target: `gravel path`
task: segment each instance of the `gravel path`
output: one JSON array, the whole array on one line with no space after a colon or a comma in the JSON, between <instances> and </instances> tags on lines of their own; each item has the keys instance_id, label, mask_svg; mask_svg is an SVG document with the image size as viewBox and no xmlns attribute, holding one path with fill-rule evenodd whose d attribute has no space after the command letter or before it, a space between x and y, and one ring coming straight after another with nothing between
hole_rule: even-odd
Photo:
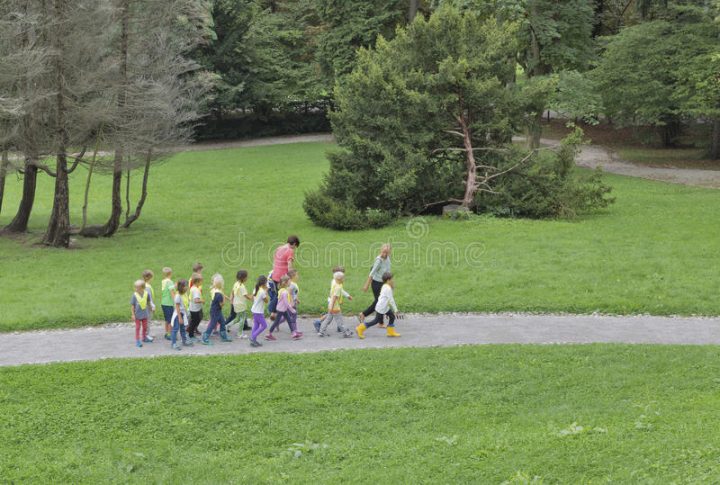
<instances>
[{"instance_id":1,"label":"gravel path","mask_svg":"<svg viewBox=\"0 0 720 485\"><path fill-rule=\"evenodd\" d=\"M341 338L338 333L329 338L321 338L312 333L311 320L301 319L299 324L306 337L300 341L292 341L286 328L279 334L279 341L265 343L261 349L252 349L246 340L237 339L230 343L215 342L209 347L198 344L179 352L171 350L168 342L161 338L139 349L134 346L134 328L127 324L69 330L26 332L7 334L0 340L0 367L24 364L179 355L244 354L258 352L289 352L294 353L390 347L427 347L475 344L558 344L619 343L642 344L720 344L720 318L629 316L593 316L502 314L455 314L451 315L408 315L398 322L398 331L402 334L401 338L392 339L385 336L384 330L376 328L368 330L366 339ZM161 327L153 327L154 336L162 335ZM356 324L354 318L347 317L346 321Z\"/></svg>"},{"instance_id":2,"label":"gravel path","mask_svg":"<svg viewBox=\"0 0 720 485\"><path fill-rule=\"evenodd\" d=\"M667 168L645 166L631 163L621 160L614 151L597 145L584 145L576 161L578 166L594 169L600 166L604 171L616 174L673 183L710 188L720 188L720 171L714 170ZM549 146L558 146L559 140L542 139L541 144Z\"/></svg>"}]
</instances>

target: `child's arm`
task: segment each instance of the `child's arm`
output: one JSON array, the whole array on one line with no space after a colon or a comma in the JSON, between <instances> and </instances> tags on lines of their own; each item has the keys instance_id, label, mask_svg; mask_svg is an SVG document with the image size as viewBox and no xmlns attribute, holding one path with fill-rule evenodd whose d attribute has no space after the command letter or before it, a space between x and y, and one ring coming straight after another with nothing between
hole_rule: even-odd
<instances>
[{"instance_id":1,"label":"child's arm","mask_svg":"<svg viewBox=\"0 0 720 485\"><path fill-rule=\"evenodd\" d=\"M249 294L245 294L244 297L248 300L252 302L253 300L254 302L254 298L253 295Z\"/></svg>"},{"instance_id":2,"label":"child's arm","mask_svg":"<svg viewBox=\"0 0 720 485\"><path fill-rule=\"evenodd\" d=\"M333 295L330 301L328 308L328 311L330 314L335 306L337 300L337 296L335 295Z\"/></svg>"},{"instance_id":3,"label":"child's arm","mask_svg":"<svg viewBox=\"0 0 720 485\"><path fill-rule=\"evenodd\" d=\"M177 314L179 325L184 325L183 319L182 318L182 314L181 310L180 305L181 304L177 303L175 305L175 310Z\"/></svg>"},{"instance_id":4,"label":"child's arm","mask_svg":"<svg viewBox=\"0 0 720 485\"><path fill-rule=\"evenodd\" d=\"M131 312L133 323L136 319L135 314L135 307L132 303L131 306Z\"/></svg>"}]
</instances>

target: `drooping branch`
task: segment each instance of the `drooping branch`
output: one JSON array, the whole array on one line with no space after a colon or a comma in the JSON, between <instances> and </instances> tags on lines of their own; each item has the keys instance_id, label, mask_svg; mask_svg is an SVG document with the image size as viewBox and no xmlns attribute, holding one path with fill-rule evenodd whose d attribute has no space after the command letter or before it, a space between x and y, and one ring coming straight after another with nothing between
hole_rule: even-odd
<instances>
[{"instance_id":1,"label":"drooping branch","mask_svg":"<svg viewBox=\"0 0 720 485\"><path fill-rule=\"evenodd\" d=\"M152 158L152 151L149 151L147 155L144 169L142 185L141 191L141 195L135 210L134 214L126 219L125 223L123 224L123 228L129 228L140 216L145 202L147 198L147 188L150 169Z\"/></svg>"}]
</instances>

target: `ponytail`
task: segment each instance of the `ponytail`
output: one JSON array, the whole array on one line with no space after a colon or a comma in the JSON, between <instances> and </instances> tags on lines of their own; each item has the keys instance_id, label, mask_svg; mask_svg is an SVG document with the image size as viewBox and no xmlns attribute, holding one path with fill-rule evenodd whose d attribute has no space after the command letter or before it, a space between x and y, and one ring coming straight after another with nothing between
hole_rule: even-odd
<instances>
[{"instance_id":1,"label":"ponytail","mask_svg":"<svg viewBox=\"0 0 720 485\"><path fill-rule=\"evenodd\" d=\"M256 296L260 288L261 287L267 285L267 278L264 274L258 277L258 279L256 285L255 284L254 296Z\"/></svg>"}]
</instances>

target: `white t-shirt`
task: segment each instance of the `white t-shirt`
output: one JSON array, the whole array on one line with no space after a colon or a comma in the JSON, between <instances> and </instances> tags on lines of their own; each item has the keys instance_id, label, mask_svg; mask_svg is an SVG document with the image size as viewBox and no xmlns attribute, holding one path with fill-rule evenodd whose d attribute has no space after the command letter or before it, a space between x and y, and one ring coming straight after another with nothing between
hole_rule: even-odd
<instances>
[{"instance_id":1,"label":"white t-shirt","mask_svg":"<svg viewBox=\"0 0 720 485\"><path fill-rule=\"evenodd\" d=\"M265 308L265 298L268 296L267 291L262 288L260 288L254 298L254 301L251 309L252 313L257 314L264 314Z\"/></svg>"},{"instance_id":2,"label":"white t-shirt","mask_svg":"<svg viewBox=\"0 0 720 485\"><path fill-rule=\"evenodd\" d=\"M247 303L248 301L246 297L248 293L245 285L238 281L234 284L232 292L232 298L233 308L236 313L245 312L247 309Z\"/></svg>"},{"instance_id":3,"label":"white t-shirt","mask_svg":"<svg viewBox=\"0 0 720 485\"><path fill-rule=\"evenodd\" d=\"M382 287L375 310L379 314L387 314L391 307L393 312L397 313L397 307L394 298L393 294L393 290L391 286L386 284Z\"/></svg>"},{"instance_id":4,"label":"white t-shirt","mask_svg":"<svg viewBox=\"0 0 720 485\"><path fill-rule=\"evenodd\" d=\"M203 307L202 303L195 302L195 299L202 299L202 295L201 290L197 287L192 287L190 291L191 292L190 299L189 310L192 312L197 312L201 311Z\"/></svg>"},{"instance_id":5,"label":"white t-shirt","mask_svg":"<svg viewBox=\"0 0 720 485\"><path fill-rule=\"evenodd\" d=\"M174 324L175 317L176 319L178 315L177 310L177 306L181 307L179 308L182 315L183 324L188 325L187 310L185 307L184 302L182 296L178 293L175 297L174 301L176 306L174 306L174 310L173 315L171 320Z\"/></svg>"}]
</instances>

